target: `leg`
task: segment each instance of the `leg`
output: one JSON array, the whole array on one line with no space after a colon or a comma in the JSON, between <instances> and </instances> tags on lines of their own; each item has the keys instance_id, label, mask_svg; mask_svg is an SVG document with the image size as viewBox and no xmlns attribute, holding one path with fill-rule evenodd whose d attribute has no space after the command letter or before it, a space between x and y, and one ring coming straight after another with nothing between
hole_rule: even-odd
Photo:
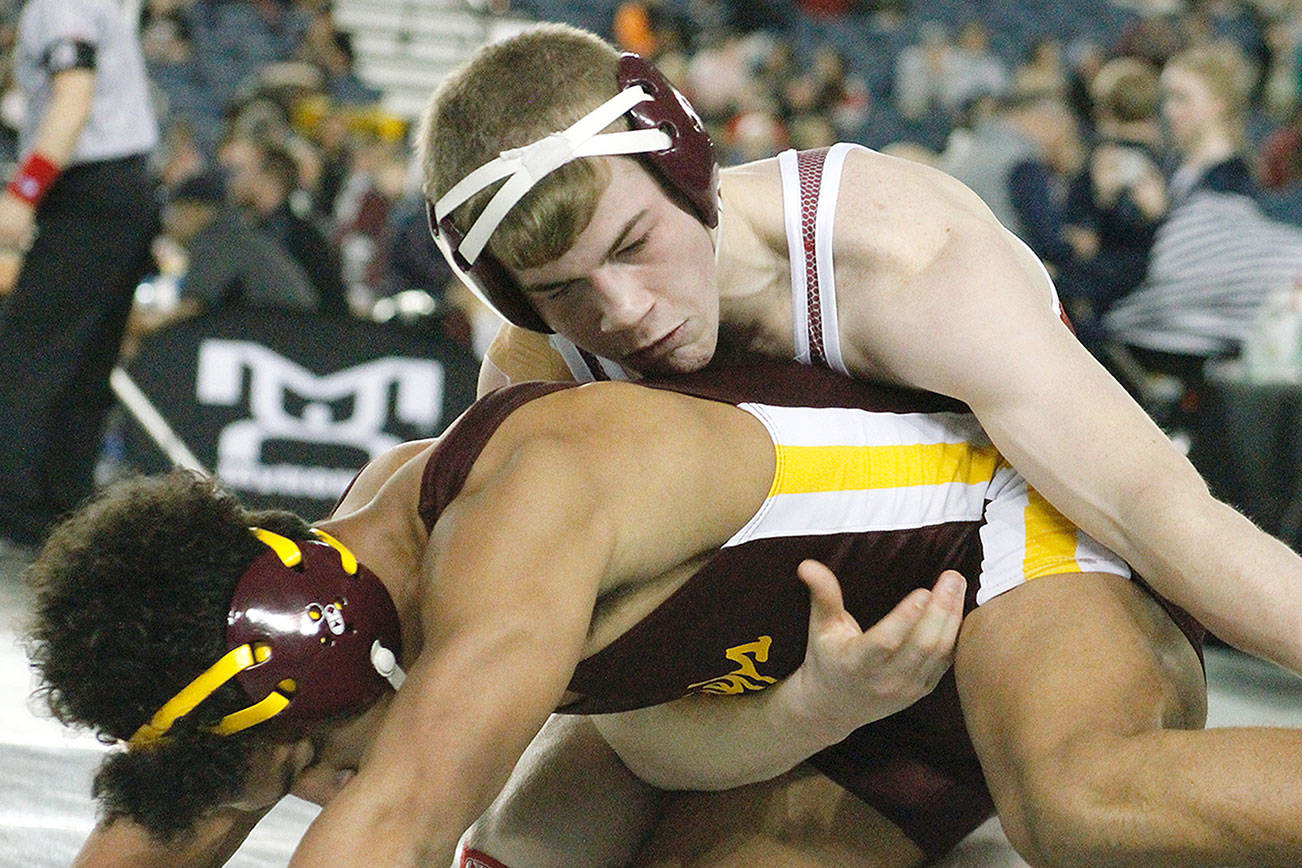
<instances>
[{"instance_id":1,"label":"leg","mask_svg":"<svg viewBox=\"0 0 1302 868\"><path fill-rule=\"evenodd\" d=\"M573 868L577 866L621 866L629 863L659 815L662 793L636 778L601 737L589 719L579 716L553 715L528 748L499 797L464 835L461 847L482 852L511 868Z\"/></svg>"},{"instance_id":2,"label":"leg","mask_svg":"<svg viewBox=\"0 0 1302 868\"><path fill-rule=\"evenodd\" d=\"M1205 687L1194 650L1156 602L1133 583L1111 575L1087 574L1041 578L999 596L968 616L958 644L956 672L966 720L1008 837L1025 859L1039 866L1250 864L1256 866L1302 864L1302 732L1259 728L1201 730L1205 717Z\"/></svg>"},{"instance_id":3,"label":"leg","mask_svg":"<svg viewBox=\"0 0 1302 868\"><path fill-rule=\"evenodd\" d=\"M673 796L653 837L634 864L648 868L686 868L693 865L715 868L747 868L757 865L779 865L789 868L840 866L867 868L906 868L924 863L924 854L899 829L862 801L811 767L804 765L772 780L718 793L681 793Z\"/></svg>"}]
</instances>

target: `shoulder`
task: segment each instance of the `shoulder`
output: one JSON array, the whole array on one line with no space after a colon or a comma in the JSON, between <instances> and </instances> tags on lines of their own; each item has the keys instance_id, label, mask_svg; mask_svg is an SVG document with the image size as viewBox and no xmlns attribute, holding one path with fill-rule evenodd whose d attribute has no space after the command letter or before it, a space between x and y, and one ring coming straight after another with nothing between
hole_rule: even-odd
<instances>
[{"instance_id":1,"label":"shoulder","mask_svg":"<svg viewBox=\"0 0 1302 868\"><path fill-rule=\"evenodd\" d=\"M837 206L834 248L839 272L842 265L920 271L956 244L995 235L1001 227L984 202L963 183L936 168L856 146L846 155Z\"/></svg>"},{"instance_id":2,"label":"shoulder","mask_svg":"<svg viewBox=\"0 0 1302 868\"><path fill-rule=\"evenodd\" d=\"M334 511L334 517L343 517L372 502L386 485L392 488L401 487L403 475L414 472L417 479L438 439L424 439L402 443L388 450L366 464L355 477Z\"/></svg>"},{"instance_id":3,"label":"shoulder","mask_svg":"<svg viewBox=\"0 0 1302 868\"><path fill-rule=\"evenodd\" d=\"M479 391L482 395L500 386L532 380L570 381L574 378L563 358L551 345L548 336L503 322L485 355L480 374Z\"/></svg>"},{"instance_id":4,"label":"shoulder","mask_svg":"<svg viewBox=\"0 0 1302 868\"><path fill-rule=\"evenodd\" d=\"M509 400L518 394L525 397L502 416L477 459L467 486L528 454L566 455L573 474L615 471L621 475L634 472L639 459L668 461L740 435L741 417L750 418L731 404L631 382L601 381L542 391L548 387L538 383L509 387L489 399Z\"/></svg>"}]
</instances>

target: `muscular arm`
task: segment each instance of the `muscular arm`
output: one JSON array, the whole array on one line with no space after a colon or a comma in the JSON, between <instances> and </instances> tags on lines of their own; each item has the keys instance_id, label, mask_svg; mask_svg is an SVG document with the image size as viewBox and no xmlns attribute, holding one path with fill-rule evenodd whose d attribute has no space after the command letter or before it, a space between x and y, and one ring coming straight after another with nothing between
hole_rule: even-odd
<instances>
[{"instance_id":1,"label":"muscular arm","mask_svg":"<svg viewBox=\"0 0 1302 868\"><path fill-rule=\"evenodd\" d=\"M141 827L126 819L118 819L96 827L73 863L74 868L174 868L181 865L198 867L223 865L238 849L265 811L253 813L224 808L203 820L193 834L173 842L160 842Z\"/></svg>"},{"instance_id":2,"label":"muscular arm","mask_svg":"<svg viewBox=\"0 0 1302 868\"><path fill-rule=\"evenodd\" d=\"M1050 305L1050 282L1030 252L1000 227L967 189L929 169L885 163L880 155L856 153L849 159L838 212L837 267L844 344L851 367L957 397L969 404L1003 454L1066 516L1131 562L1157 590L1191 611L1219 635L1241 648L1302 672L1302 560L1228 506L1213 499L1197 472L1117 383L1064 328ZM846 196L855 189L873 189L872 196Z\"/></svg>"},{"instance_id":3,"label":"muscular arm","mask_svg":"<svg viewBox=\"0 0 1302 868\"><path fill-rule=\"evenodd\" d=\"M424 646L357 775L314 821L296 854L293 865L379 864L396 866L449 863L458 837L496 795L523 750L561 697L584 646L598 589L608 583L654 576L725 540L754 510L768 486L759 450L771 450L761 427L747 415L751 447L739 446L736 469L698 445L720 434L715 411L680 411L685 399L628 386L606 386L600 391L574 390L534 401L505 422L481 455L463 491L436 524L425 561L429 593L422 605ZM726 509L718 504L732 499L719 490L740 472L750 499Z\"/></svg>"},{"instance_id":4,"label":"muscular arm","mask_svg":"<svg viewBox=\"0 0 1302 868\"><path fill-rule=\"evenodd\" d=\"M723 790L776 777L824 748L842 740L855 729L907 707L931 691L948 668L962 615L964 583L957 573L947 572L934 591L916 590L868 631L861 631L857 622L844 608L839 586L831 571L812 561L802 564L798 573L811 589L809 638L805 662L794 674L764 691L737 696L692 696L655 707L592 718L598 730L629 768L646 782L667 789Z\"/></svg>"}]
</instances>

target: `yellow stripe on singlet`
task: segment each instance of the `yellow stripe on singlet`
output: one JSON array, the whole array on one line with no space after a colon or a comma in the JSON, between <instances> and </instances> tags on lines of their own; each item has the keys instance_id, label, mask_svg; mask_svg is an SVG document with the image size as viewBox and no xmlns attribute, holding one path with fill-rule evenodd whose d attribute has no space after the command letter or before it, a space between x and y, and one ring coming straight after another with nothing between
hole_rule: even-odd
<instances>
[{"instance_id":1,"label":"yellow stripe on singlet","mask_svg":"<svg viewBox=\"0 0 1302 868\"><path fill-rule=\"evenodd\" d=\"M1082 572L1082 568L1077 560L1078 529L1043 497L1038 491L1028 486L1028 504L1025 510L1025 553L1023 567L1025 578L1029 580L1053 574Z\"/></svg>"},{"instance_id":2,"label":"yellow stripe on singlet","mask_svg":"<svg viewBox=\"0 0 1302 868\"><path fill-rule=\"evenodd\" d=\"M969 442L885 446L800 446L777 444L777 468L769 495L897 488L955 483L972 484L990 481L1000 456L993 446L975 446Z\"/></svg>"}]
</instances>

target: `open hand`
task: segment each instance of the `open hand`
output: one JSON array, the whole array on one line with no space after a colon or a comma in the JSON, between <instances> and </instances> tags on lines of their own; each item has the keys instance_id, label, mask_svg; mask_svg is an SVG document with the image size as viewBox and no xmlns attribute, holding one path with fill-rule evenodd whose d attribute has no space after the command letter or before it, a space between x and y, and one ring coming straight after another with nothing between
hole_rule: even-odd
<instances>
[{"instance_id":1,"label":"open hand","mask_svg":"<svg viewBox=\"0 0 1302 868\"><path fill-rule=\"evenodd\" d=\"M916 589L905 597L892 611L865 632L844 606L839 582L831 570L817 561L805 560L798 568L798 576L810 587L811 600L808 643L804 663L789 677L796 685L801 717L824 732L828 744L838 742L858 727L899 711L931 692L952 663L953 652L963 614L965 580L953 570L943 572L932 590Z\"/></svg>"}]
</instances>

